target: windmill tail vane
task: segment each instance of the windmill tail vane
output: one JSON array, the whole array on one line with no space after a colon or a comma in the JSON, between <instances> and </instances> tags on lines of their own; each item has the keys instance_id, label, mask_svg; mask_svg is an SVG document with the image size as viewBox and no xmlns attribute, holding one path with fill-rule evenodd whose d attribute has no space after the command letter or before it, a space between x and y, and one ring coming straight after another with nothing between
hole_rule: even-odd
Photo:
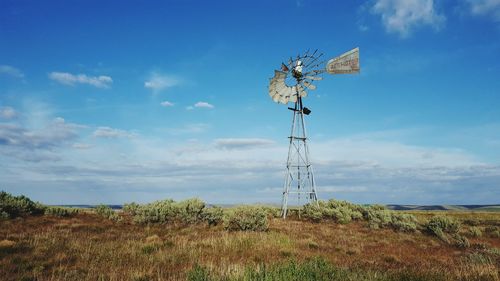
<instances>
[{"instance_id":1,"label":"windmill tail vane","mask_svg":"<svg viewBox=\"0 0 500 281\"><path fill-rule=\"evenodd\" d=\"M283 188L281 212L282 217L286 218L288 211L289 197L294 193L297 197L297 205L304 203L317 203L317 195L312 164L310 160L307 134L304 115L309 115L312 111L303 105L303 98L307 97L307 90L316 90L316 86L314 83L323 79L321 75L325 72L329 74L348 74L359 73L360 69L359 62L359 48L355 48L339 56L326 61L319 61L324 53L318 53L318 49L311 53L307 51L302 55L299 54L295 59L291 57L286 64L282 62L279 70L275 70L274 75L270 80L269 89L269 95L274 102L283 104L294 103L293 107L287 107L293 112L291 132L289 138L289 148L286 166L284 183ZM302 198L306 202L301 202ZM326 66L322 66L326 62Z\"/></svg>"}]
</instances>

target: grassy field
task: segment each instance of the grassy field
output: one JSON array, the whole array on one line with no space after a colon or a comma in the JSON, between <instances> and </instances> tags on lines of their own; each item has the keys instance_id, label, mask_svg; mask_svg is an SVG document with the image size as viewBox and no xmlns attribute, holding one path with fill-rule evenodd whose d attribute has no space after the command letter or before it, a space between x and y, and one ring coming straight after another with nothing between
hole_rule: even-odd
<instances>
[{"instance_id":1,"label":"grassy field","mask_svg":"<svg viewBox=\"0 0 500 281\"><path fill-rule=\"evenodd\" d=\"M488 232L500 227L500 212L424 211L409 211L423 224L436 214L450 216L462 222L460 233L470 241L470 247L459 247L445 242L421 229L413 232L398 232L391 229L371 229L362 221L354 221L348 224L339 224L331 221L313 222L292 217L286 220L270 218L268 231L228 231L222 225L212 226L201 223L190 224L176 223L146 225L134 223L130 215L122 214L119 223L88 211L66 217L58 217L49 215L25 216L0 221L0 280L224 280L499 280L500 249L500 237Z\"/></svg>"}]
</instances>

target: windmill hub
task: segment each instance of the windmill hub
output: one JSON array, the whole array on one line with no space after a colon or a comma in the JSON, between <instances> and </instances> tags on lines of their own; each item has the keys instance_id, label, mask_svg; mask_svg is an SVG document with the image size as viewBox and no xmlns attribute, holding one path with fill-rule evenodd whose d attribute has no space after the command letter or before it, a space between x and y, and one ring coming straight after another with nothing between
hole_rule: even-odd
<instances>
[{"instance_id":1,"label":"windmill hub","mask_svg":"<svg viewBox=\"0 0 500 281\"><path fill-rule=\"evenodd\" d=\"M288 210L288 202L290 194L297 194L297 204L301 205L301 196L306 203L317 202L317 197L313 169L310 160L304 115L309 115L312 111L303 105L302 99L308 96L306 90L315 90L317 86L312 83L322 80L321 75L326 72L330 74L336 74L359 73L359 48L354 49L328 61L325 66L325 61L319 61L323 54L317 54L317 50L312 53L307 52L303 55L299 55L294 59L290 58L287 64L281 63L281 70L275 70L274 77L270 78L269 94L273 101L284 104L291 102L295 105L287 108L293 111L292 126L291 133L289 139L289 149L286 166L285 177L282 199L282 217L286 218ZM289 86L285 82L289 74L295 79L295 85Z\"/></svg>"}]
</instances>

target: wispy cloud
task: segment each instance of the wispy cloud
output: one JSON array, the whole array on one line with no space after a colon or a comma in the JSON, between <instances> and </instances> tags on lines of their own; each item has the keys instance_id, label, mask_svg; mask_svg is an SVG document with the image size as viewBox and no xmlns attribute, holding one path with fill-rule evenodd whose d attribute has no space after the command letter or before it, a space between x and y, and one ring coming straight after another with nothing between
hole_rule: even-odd
<instances>
[{"instance_id":1,"label":"wispy cloud","mask_svg":"<svg viewBox=\"0 0 500 281\"><path fill-rule=\"evenodd\" d=\"M0 145L10 147L18 147L25 150L45 150L45 149L49 150L59 146L76 138L80 129L85 128L85 126L66 122L63 118L57 117L40 129L36 130L32 130L25 127L20 124L10 124L0 123Z\"/></svg>"},{"instance_id":2,"label":"wispy cloud","mask_svg":"<svg viewBox=\"0 0 500 281\"><path fill-rule=\"evenodd\" d=\"M48 75L50 79L62 84L67 85L73 86L77 84L87 84L99 88L109 88L113 82L112 77L103 75L99 76L89 76L85 74L79 74L75 75L70 73L64 72L52 72Z\"/></svg>"},{"instance_id":3,"label":"wispy cloud","mask_svg":"<svg viewBox=\"0 0 500 281\"><path fill-rule=\"evenodd\" d=\"M190 123L192 124L187 124L181 127L176 128L172 128L168 130L169 133L174 135L187 134L194 134L201 133L207 131L210 127L210 125L205 123Z\"/></svg>"},{"instance_id":4,"label":"wispy cloud","mask_svg":"<svg viewBox=\"0 0 500 281\"><path fill-rule=\"evenodd\" d=\"M161 106L166 107L170 107L174 106L174 103L168 101L164 101L160 103Z\"/></svg>"},{"instance_id":5,"label":"wispy cloud","mask_svg":"<svg viewBox=\"0 0 500 281\"><path fill-rule=\"evenodd\" d=\"M75 143L71 146L74 148L79 149L90 149L92 146L90 144L82 143Z\"/></svg>"},{"instance_id":6,"label":"wispy cloud","mask_svg":"<svg viewBox=\"0 0 500 281\"><path fill-rule=\"evenodd\" d=\"M216 139L214 143L216 147L226 149L249 149L258 147L269 146L274 144L276 143L272 140L268 139L252 138L223 138L219 139Z\"/></svg>"},{"instance_id":7,"label":"wispy cloud","mask_svg":"<svg viewBox=\"0 0 500 281\"><path fill-rule=\"evenodd\" d=\"M194 106L196 108L206 108L213 109L214 107L215 106L207 102L200 101L200 102L195 103Z\"/></svg>"},{"instance_id":8,"label":"wispy cloud","mask_svg":"<svg viewBox=\"0 0 500 281\"><path fill-rule=\"evenodd\" d=\"M181 83L181 79L179 77L171 75L159 73L157 72L153 72L150 76L147 81L144 82L144 87L150 89L154 92L158 92L178 85Z\"/></svg>"},{"instance_id":9,"label":"wispy cloud","mask_svg":"<svg viewBox=\"0 0 500 281\"><path fill-rule=\"evenodd\" d=\"M124 130L107 127L98 127L93 133L94 138L95 137L102 138L131 138L135 136L136 136L136 134Z\"/></svg>"},{"instance_id":10,"label":"wispy cloud","mask_svg":"<svg viewBox=\"0 0 500 281\"><path fill-rule=\"evenodd\" d=\"M24 77L24 73L18 69L14 67L7 65L0 65L0 74L4 74L15 78L22 78Z\"/></svg>"},{"instance_id":11,"label":"wispy cloud","mask_svg":"<svg viewBox=\"0 0 500 281\"><path fill-rule=\"evenodd\" d=\"M0 107L0 118L5 119L11 119L15 118L18 114L12 107Z\"/></svg>"},{"instance_id":12,"label":"wispy cloud","mask_svg":"<svg viewBox=\"0 0 500 281\"><path fill-rule=\"evenodd\" d=\"M474 15L481 16L486 16L491 17L494 21L499 22L500 22L500 0L466 0L467 2L470 6L471 13Z\"/></svg>"},{"instance_id":13,"label":"wispy cloud","mask_svg":"<svg viewBox=\"0 0 500 281\"><path fill-rule=\"evenodd\" d=\"M436 30L439 30L444 24L446 20L446 17L436 11L434 0L375 0L375 3L372 8L373 13L381 16L382 21L388 33L397 33L403 38L408 37L415 28L422 26L430 26Z\"/></svg>"}]
</instances>

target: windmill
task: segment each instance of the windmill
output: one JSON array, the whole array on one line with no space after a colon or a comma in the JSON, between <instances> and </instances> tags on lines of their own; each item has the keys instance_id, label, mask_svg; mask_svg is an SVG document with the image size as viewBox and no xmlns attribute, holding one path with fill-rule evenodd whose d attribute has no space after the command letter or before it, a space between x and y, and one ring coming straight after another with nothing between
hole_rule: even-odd
<instances>
[{"instance_id":1,"label":"windmill","mask_svg":"<svg viewBox=\"0 0 500 281\"><path fill-rule=\"evenodd\" d=\"M321 75L326 72L330 74L342 74L359 73L359 48L356 48L328 61L323 60L323 53L318 53L318 49L313 52L306 51L303 55L298 55L294 58L290 57L287 63L281 63L281 70L275 70L274 77L270 78L269 90L269 94L273 101L286 105L291 102L294 106L287 108L293 112L291 132L289 139L289 145L282 199L282 217L286 218L288 210L288 202L290 194L296 194L299 206L301 203L301 198L305 199L305 203L317 202L317 197L313 169L310 160L307 135L304 115L309 115L312 111L303 105L303 99L307 97L307 90L316 90L315 82L322 80Z\"/></svg>"}]
</instances>

